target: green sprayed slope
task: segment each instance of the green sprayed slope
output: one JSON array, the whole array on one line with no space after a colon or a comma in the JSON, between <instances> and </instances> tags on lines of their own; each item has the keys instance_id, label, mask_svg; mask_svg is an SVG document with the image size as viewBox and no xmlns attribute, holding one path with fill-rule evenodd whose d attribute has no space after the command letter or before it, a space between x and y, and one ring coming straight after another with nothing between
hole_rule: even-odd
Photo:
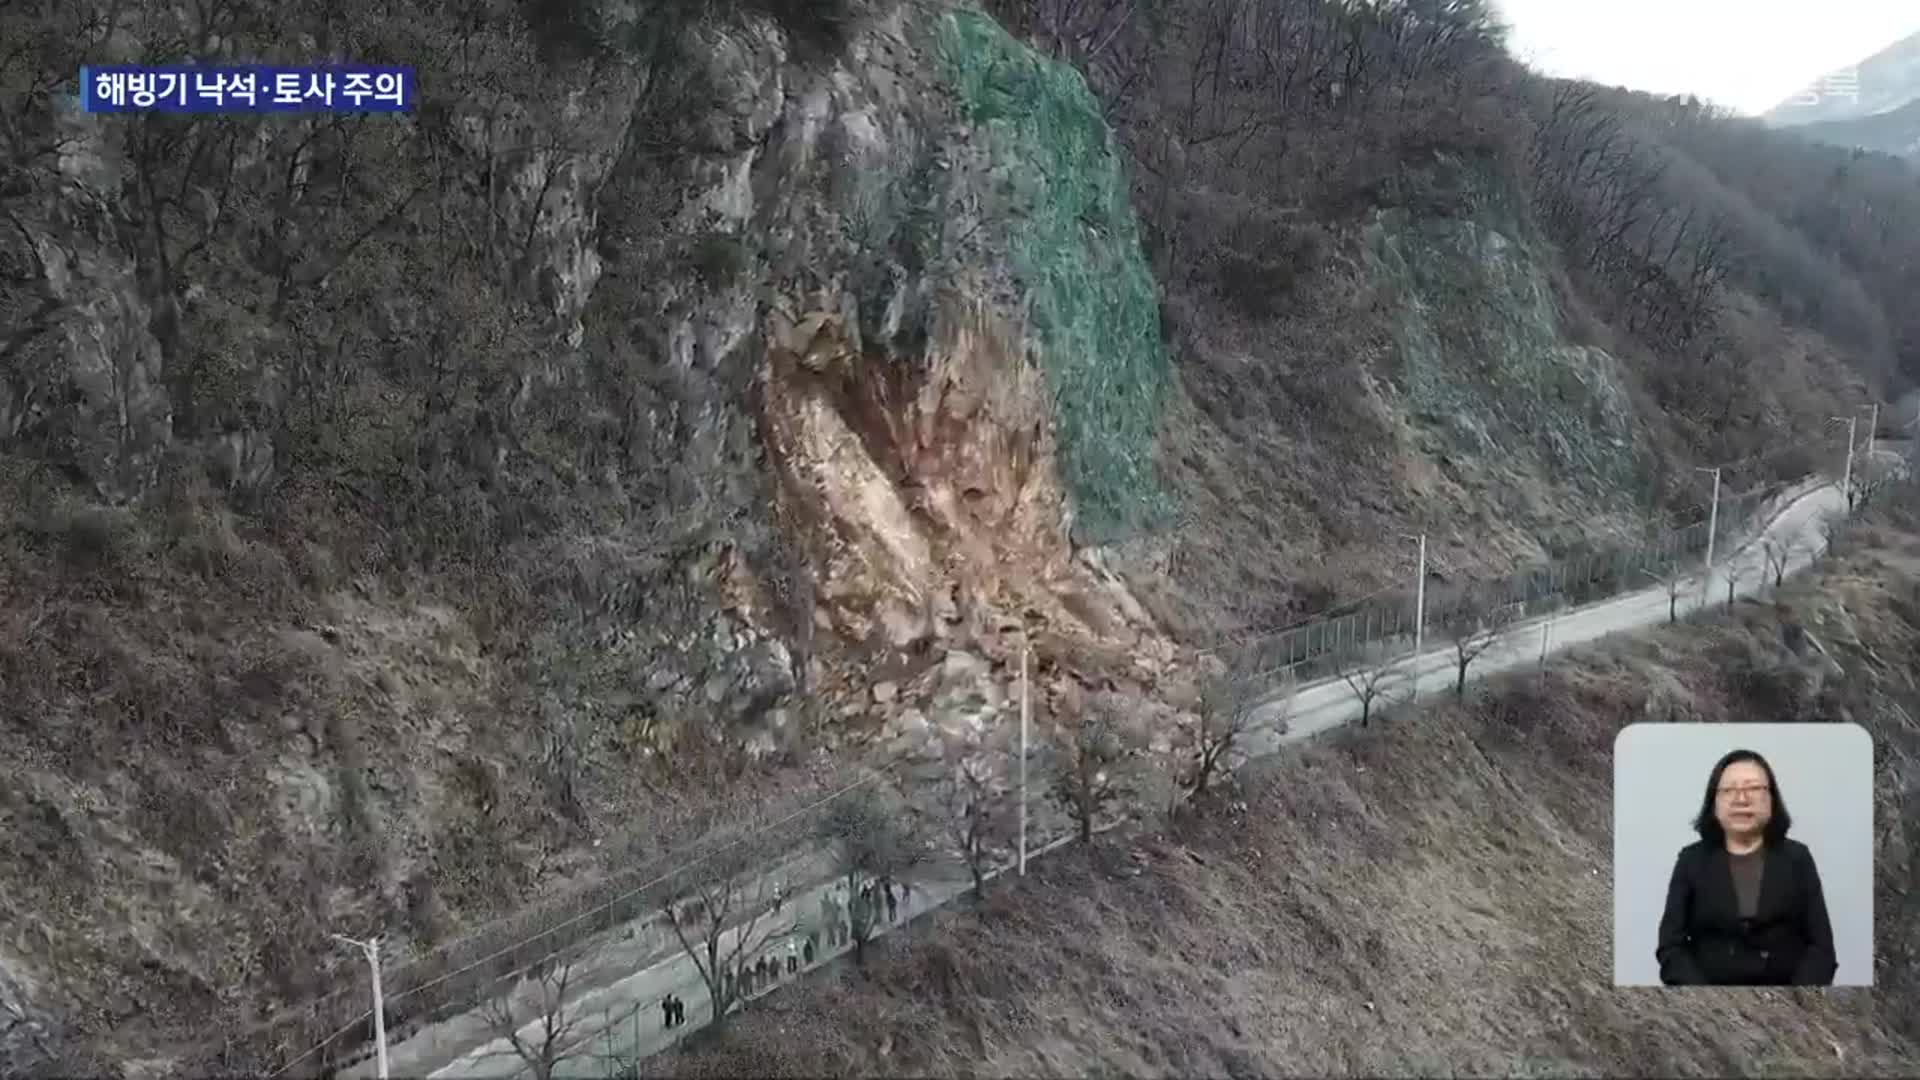
<instances>
[{"instance_id":1,"label":"green sprayed slope","mask_svg":"<svg viewBox=\"0 0 1920 1080\"><path fill-rule=\"evenodd\" d=\"M1394 300L1400 381L1416 420L1445 436L1454 449L1471 455L1533 453L1556 480L1611 498L1629 497L1643 487L1647 461L1637 444L1635 416L1614 360L1600 350L1567 343L1546 274L1546 258L1526 241L1524 229L1492 208L1480 207L1476 216L1420 220L1397 210L1378 215L1366 230L1368 265L1374 283Z\"/></svg>"},{"instance_id":2,"label":"green sprayed slope","mask_svg":"<svg viewBox=\"0 0 1920 1080\"><path fill-rule=\"evenodd\" d=\"M1159 518L1166 506L1155 463L1155 442L1171 369L1161 338L1155 285L1141 249L1124 169L1097 102L1077 70L1044 59L1007 35L994 19L966 9L945 15L937 31L941 71L1009 183L1013 213L1000 218L1013 270L1026 296L1052 397L1064 482L1074 504L1076 539L1100 544L1125 537Z\"/></svg>"}]
</instances>

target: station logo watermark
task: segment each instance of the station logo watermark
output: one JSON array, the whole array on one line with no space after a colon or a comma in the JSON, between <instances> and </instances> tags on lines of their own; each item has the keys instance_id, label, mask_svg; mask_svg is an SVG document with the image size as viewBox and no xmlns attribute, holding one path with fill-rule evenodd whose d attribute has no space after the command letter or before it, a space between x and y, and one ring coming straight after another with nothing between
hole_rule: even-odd
<instances>
[{"instance_id":1,"label":"station logo watermark","mask_svg":"<svg viewBox=\"0 0 1920 1080\"><path fill-rule=\"evenodd\" d=\"M1797 107L1813 107L1829 101L1843 100L1851 104L1858 104L1861 94L1861 81L1858 67L1849 67L1831 73L1823 77L1816 83L1791 99L1790 104Z\"/></svg>"}]
</instances>

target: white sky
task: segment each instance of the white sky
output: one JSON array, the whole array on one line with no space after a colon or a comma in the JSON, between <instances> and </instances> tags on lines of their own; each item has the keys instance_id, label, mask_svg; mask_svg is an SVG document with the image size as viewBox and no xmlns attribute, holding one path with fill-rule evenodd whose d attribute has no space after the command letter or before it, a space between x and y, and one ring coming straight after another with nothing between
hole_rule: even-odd
<instances>
[{"instance_id":1,"label":"white sky","mask_svg":"<svg viewBox=\"0 0 1920 1080\"><path fill-rule=\"evenodd\" d=\"M1661 94L1692 94L1746 113L1762 113L1833 69L1854 63L1920 29L1920 0L1495 0L1512 27L1511 47L1521 60L1544 72Z\"/></svg>"}]
</instances>

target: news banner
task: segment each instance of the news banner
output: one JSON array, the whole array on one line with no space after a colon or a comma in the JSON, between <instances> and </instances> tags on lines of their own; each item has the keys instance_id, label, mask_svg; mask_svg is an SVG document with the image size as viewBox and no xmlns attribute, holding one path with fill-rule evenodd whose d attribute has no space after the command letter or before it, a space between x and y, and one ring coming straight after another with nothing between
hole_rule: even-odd
<instances>
[{"instance_id":1,"label":"news banner","mask_svg":"<svg viewBox=\"0 0 1920 1080\"><path fill-rule=\"evenodd\" d=\"M413 112L418 93L411 67L376 65L274 66L262 65L88 65L81 69L81 107L86 113L270 113Z\"/></svg>"}]
</instances>

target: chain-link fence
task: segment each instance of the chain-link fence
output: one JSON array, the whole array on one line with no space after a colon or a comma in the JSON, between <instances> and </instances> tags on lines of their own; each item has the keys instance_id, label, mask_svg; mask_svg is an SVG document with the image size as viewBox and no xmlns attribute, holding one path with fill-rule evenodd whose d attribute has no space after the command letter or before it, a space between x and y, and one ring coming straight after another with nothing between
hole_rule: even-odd
<instances>
[{"instance_id":1,"label":"chain-link fence","mask_svg":"<svg viewBox=\"0 0 1920 1080\"><path fill-rule=\"evenodd\" d=\"M1710 524L1715 526L1716 561L1751 537L1784 489L1772 484L1736 495L1721 497L1717 523L1704 511L1698 520L1658 531L1646 544L1574 554L1491 582L1429 584L1426 593L1426 626L1429 634L1472 592L1478 604L1509 609L1517 619L1531 618L1563 607L1585 605L1696 572L1707 550ZM1417 594L1411 586L1376 596L1330 618L1244 641L1245 660L1263 683L1304 683L1338 675L1343 660L1365 653L1390 654L1413 649Z\"/></svg>"},{"instance_id":2,"label":"chain-link fence","mask_svg":"<svg viewBox=\"0 0 1920 1080\"><path fill-rule=\"evenodd\" d=\"M623 977L682 951L665 911L699 881L705 862L742 843L764 856L758 878L809 884L823 874L813 836L836 802L897 782L906 759L897 755L847 767L839 786L757 808L680 849L487 925L451 943L383 964L388 1041L393 1047L428 1026L468 1012L506 991L553 958L591 943L590 979ZM258 1025L231 1027L178 1060L179 1075L330 1076L371 1056L373 1021L365 967L355 965L338 990ZM1702 519L1662 531L1642 547L1580 554L1474 587L1480 599L1513 607L1523 617L1596 601L1695 570L1708 541L1708 520ZM1245 656L1265 681L1302 683L1337 674L1341 660L1370 648L1391 653L1413 645L1414 591L1410 588L1377 596L1337 616L1244 642ZM1716 551L1729 554L1751 536L1781 491L1772 487L1721 499ZM1426 591L1428 627L1465 596L1465 586L1443 583ZM1037 799L1034 833L1051 836L1071 827Z\"/></svg>"},{"instance_id":3,"label":"chain-link fence","mask_svg":"<svg viewBox=\"0 0 1920 1080\"><path fill-rule=\"evenodd\" d=\"M464 1014L510 991L523 978L559 956L586 948L577 985L616 980L683 951L666 911L721 872L751 877L759 888L814 879L831 871L818 866L818 847L808 842L837 803L889 785L897 761L886 759L845 769L837 786L743 808L680 849L486 925L450 943L408 955L403 952L382 964L387 1043L395 1047L430 1025ZM368 974L363 963L346 969L339 989L253 1026L233 1026L179 1055L175 1075L320 1077L333 1075L372 1056L374 1030Z\"/></svg>"}]
</instances>

